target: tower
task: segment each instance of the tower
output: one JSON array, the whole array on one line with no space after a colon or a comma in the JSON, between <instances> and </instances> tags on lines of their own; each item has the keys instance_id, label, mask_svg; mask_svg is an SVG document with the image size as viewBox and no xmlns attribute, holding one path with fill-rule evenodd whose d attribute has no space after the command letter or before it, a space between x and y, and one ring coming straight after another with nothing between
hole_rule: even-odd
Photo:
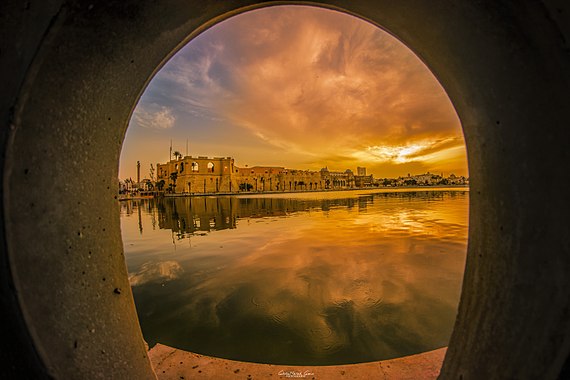
<instances>
[{"instance_id":1,"label":"tower","mask_svg":"<svg viewBox=\"0 0 570 380\"><path fill-rule=\"evenodd\" d=\"M137 161L137 187L140 182L140 161Z\"/></svg>"}]
</instances>

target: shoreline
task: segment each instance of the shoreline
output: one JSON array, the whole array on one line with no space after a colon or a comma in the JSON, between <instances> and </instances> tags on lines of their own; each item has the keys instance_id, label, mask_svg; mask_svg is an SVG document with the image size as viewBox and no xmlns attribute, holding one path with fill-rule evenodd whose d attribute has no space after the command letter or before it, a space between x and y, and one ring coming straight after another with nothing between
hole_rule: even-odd
<instances>
[{"instance_id":1,"label":"shoreline","mask_svg":"<svg viewBox=\"0 0 570 380\"><path fill-rule=\"evenodd\" d=\"M150 196L136 196L123 198L119 197L118 201L153 199L162 197L167 198L184 198L201 197L224 196L251 196L266 195L316 193L349 192L365 191L368 192L398 192L398 190L411 191L430 191L428 190L440 191L445 189L454 190L463 189L469 191L469 185L435 185L431 186L405 186L389 187L367 188L340 189L320 190L308 190L286 191L266 191L234 192L200 193L186 193L164 194L160 197Z\"/></svg>"}]
</instances>

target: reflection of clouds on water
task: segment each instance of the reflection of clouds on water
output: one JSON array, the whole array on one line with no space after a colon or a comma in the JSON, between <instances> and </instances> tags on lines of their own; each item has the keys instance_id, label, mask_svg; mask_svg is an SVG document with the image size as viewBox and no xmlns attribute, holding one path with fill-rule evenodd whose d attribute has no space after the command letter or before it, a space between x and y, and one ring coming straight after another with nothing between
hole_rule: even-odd
<instances>
[{"instance_id":1,"label":"reflection of clouds on water","mask_svg":"<svg viewBox=\"0 0 570 380\"><path fill-rule=\"evenodd\" d=\"M178 278L184 271L178 262L174 261L166 261L162 262L147 262L141 265L139 271L135 273L129 274L129 282L131 286L138 286L149 282L160 281L169 281Z\"/></svg>"},{"instance_id":2,"label":"reflection of clouds on water","mask_svg":"<svg viewBox=\"0 0 570 380\"><path fill-rule=\"evenodd\" d=\"M313 364L323 365L378 360L421 352L445 346L448 342L456 312L465 260L467 233L467 195L455 197L419 193L414 196L397 194L361 198L367 207L351 207L358 202L348 202L340 207L316 207L308 201L265 202L279 210L285 205L298 211L285 218L263 218L267 223L237 223L235 229L193 237L193 246L185 257L178 253L177 260L186 270L177 279L166 284L147 282L133 289L145 338L151 343L157 342L204 354L240 360L304 365ZM236 202L236 215L250 215L241 206L251 210L258 207L254 202ZM217 250L200 251L208 244Z\"/></svg>"},{"instance_id":3,"label":"reflection of clouds on water","mask_svg":"<svg viewBox=\"0 0 570 380\"><path fill-rule=\"evenodd\" d=\"M410 354L446 345L455 311L464 259L464 246L457 246L457 252L440 254L437 243L424 244L418 254L416 246L401 243L401 238L390 237L389 232L381 240L372 242L369 235L358 233L359 228L345 228L333 234L327 234L313 226L289 235L287 231L275 233L256 249L232 263L186 292L187 301L184 306L184 322L198 327L189 335L198 339L203 328L209 329L207 341L230 337L241 353L259 326L266 326L265 338L278 339L281 334L295 336L281 345L291 350L301 350L296 345L301 344L307 359L351 361L354 354L369 360L401 356L402 352ZM256 356L269 357L270 353L260 352ZM442 281L441 268L448 272ZM281 360L278 355L270 360ZM442 325L442 319L449 322ZM246 356L246 360L256 359Z\"/></svg>"}]
</instances>

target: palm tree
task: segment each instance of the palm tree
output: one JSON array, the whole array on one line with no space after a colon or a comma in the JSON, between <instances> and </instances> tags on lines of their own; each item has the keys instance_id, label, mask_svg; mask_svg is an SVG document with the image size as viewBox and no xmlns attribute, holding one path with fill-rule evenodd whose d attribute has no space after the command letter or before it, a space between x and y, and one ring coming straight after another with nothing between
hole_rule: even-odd
<instances>
[{"instance_id":1,"label":"palm tree","mask_svg":"<svg viewBox=\"0 0 570 380\"><path fill-rule=\"evenodd\" d=\"M152 163L151 162L150 167L149 174L151 181L155 181L155 179L154 174L155 170Z\"/></svg>"},{"instance_id":2,"label":"palm tree","mask_svg":"<svg viewBox=\"0 0 570 380\"><path fill-rule=\"evenodd\" d=\"M173 154L174 157L178 160L180 158L182 158L182 154L178 151L174 151Z\"/></svg>"},{"instance_id":3,"label":"palm tree","mask_svg":"<svg viewBox=\"0 0 570 380\"><path fill-rule=\"evenodd\" d=\"M178 173L176 172L174 172L170 174L170 179L171 179L173 183L173 187L171 187L175 190L172 192L175 192L177 177L178 177Z\"/></svg>"}]
</instances>

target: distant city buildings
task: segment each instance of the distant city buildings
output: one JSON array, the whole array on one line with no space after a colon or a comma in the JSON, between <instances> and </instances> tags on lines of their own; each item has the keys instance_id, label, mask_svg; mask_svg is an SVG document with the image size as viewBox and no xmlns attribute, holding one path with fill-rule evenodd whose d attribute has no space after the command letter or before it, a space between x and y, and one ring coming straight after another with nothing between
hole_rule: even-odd
<instances>
[{"instance_id":1,"label":"distant city buildings","mask_svg":"<svg viewBox=\"0 0 570 380\"><path fill-rule=\"evenodd\" d=\"M202 156L194 157L177 154L174 159L166 163L156 165L156 180L147 178L140 180L140 164L137 163L137 176L138 182L128 179L119 183L119 191L125 193L134 192L161 192L187 194L235 193L250 192L282 192L336 190L379 187L454 185L468 185L468 178L458 177L453 174L446 178L441 175L428 173L403 177L376 179L372 175L366 175L366 167L357 167L356 175L349 169L342 171L332 171L326 167L318 171L291 169L283 167L270 166L236 167L232 157L208 157ZM154 168L151 167L151 177L154 177Z\"/></svg>"},{"instance_id":2,"label":"distant city buildings","mask_svg":"<svg viewBox=\"0 0 570 380\"><path fill-rule=\"evenodd\" d=\"M457 176L451 173L448 177L444 177L443 174L439 175L426 172L428 173L417 175L411 175L409 174L405 177L377 179L381 186L389 187L410 186L435 186L464 185L469 185L469 179L463 176Z\"/></svg>"}]
</instances>

